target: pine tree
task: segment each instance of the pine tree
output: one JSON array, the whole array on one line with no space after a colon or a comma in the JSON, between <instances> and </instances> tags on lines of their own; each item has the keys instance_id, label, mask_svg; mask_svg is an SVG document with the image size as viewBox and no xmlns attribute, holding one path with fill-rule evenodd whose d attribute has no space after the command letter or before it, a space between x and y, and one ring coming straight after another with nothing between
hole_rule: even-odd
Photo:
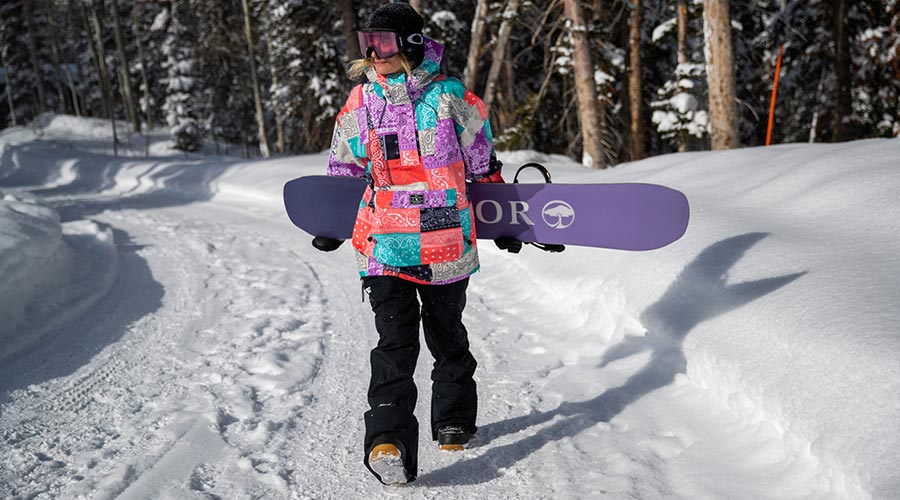
<instances>
[{"instance_id":1,"label":"pine tree","mask_svg":"<svg viewBox=\"0 0 900 500\"><path fill-rule=\"evenodd\" d=\"M248 83L250 79L242 12L239 3L233 0L197 0L194 5L196 10L199 36L196 55L199 66L204 69L201 74L202 97L199 106L203 133L218 144L224 143L225 153L229 152L232 145L244 145L246 150L259 139L256 132L252 94Z\"/></svg>"},{"instance_id":2,"label":"pine tree","mask_svg":"<svg viewBox=\"0 0 900 500\"><path fill-rule=\"evenodd\" d=\"M21 124L30 120L45 111L57 109L57 101L49 46L43 38L47 31L47 18L40 6L35 4L34 0L8 0L0 3L0 49L3 53L5 88L10 89L0 115L5 117L6 123L12 123L11 109L15 108L16 122Z\"/></svg>"},{"instance_id":3,"label":"pine tree","mask_svg":"<svg viewBox=\"0 0 900 500\"><path fill-rule=\"evenodd\" d=\"M852 3L849 7L847 18L850 37L852 81L851 86L851 108L846 120L846 133L849 139L896 136L900 130L900 66L900 41L897 30L900 11L897 0L885 2L871 0Z\"/></svg>"},{"instance_id":4,"label":"pine tree","mask_svg":"<svg viewBox=\"0 0 900 500\"><path fill-rule=\"evenodd\" d=\"M146 93L141 89L140 107L143 113L147 115L153 125L163 125L168 126L166 119L165 104L168 91L166 83L168 70L166 66L167 58L164 47L169 37L168 31L169 23L171 19L170 10L167 6L153 2L143 2L139 0L134 1L140 2L139 17L137 21L141 25L138 29L142 34L144 45L144 59L146 66L146 74L149 86Z\"/></svg>"},{"instance_id":5,"label":"pine tree","mask_svg":"<svg viewBox=\"0 0 900 500\"><path fill-rule=\"evenodd\" d=\"M700 24L700 12L685 0L679 0L674 12L666 8L664 19L652 32L653 61L661 59L656 51L662 51L670 61L663 70L671 73L656 91L656 99L651 104L653 111L652 121L656 127L656 132L674 149L681 151L689 151L691 144L708 139L709 116L705 108L706 92L706 77L704 65L694 61L701 60L695 44L691 44L691 40L696 40L702 31Z\"/></svg>"},{"instance_id":6,"label":"pine tree","mask_svg":"<svg viewBox=\"0 0 900 500\"><path fill-rule=\"evenodd\" d=\"M199 69L195 55L196 41L192 27L194 20L189 7L181 2L176 1L169 5L169 20L166 39L162 47L167 72L165 109L167 122L176 149L188 152L199 151L202 145L201 138L200 116L198 107L199 97Z\"/></svg>"}]
</instances>

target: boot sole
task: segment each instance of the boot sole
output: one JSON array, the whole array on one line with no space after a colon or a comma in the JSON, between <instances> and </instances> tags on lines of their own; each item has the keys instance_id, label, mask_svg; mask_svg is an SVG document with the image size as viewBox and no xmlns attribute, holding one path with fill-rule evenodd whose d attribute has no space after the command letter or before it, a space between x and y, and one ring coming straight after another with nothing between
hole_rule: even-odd
<instances>
[{"instance_id":1,"label":"boot sole","mask_svg":"<svg viewBox=\"0 0 900 500\"><path fill-rule=\"evenodd\" d=\"M441 451L449 451L453 452L458 451L463 451L466 447L462 444L442 444L438 446Z\"/></svg>"},{"instance_id":2,"label":"boot sole","mask_svg":"<svg viewBox=\"0 0 900 500\"><path fill-rule=\"evenodd\" d=\"M382 482L388 485L397 485L406 484L408 480L405 470L403 460L394 447L394 452L380 452L376 449L372 453L369 460L369 465Z\"/></svg>"}]
</instances>

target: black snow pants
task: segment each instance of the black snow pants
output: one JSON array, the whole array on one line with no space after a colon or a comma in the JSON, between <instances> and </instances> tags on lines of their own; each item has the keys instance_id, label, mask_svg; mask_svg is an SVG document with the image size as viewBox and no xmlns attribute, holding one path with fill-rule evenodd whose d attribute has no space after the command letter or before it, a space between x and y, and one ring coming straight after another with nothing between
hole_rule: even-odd
<instances>
[{"instance_id":1,"label":"black snow pants","mask_svg":"<svg viewBox=\"0 0 900 500\"><path fill-rule=\"evenodd\" d=\"M364 277L362 286L369 291L369 301L375 316L375 323L379 336L378 344L371 352L371 378L368 393L369 410L365 414L365 463L368 468L368 456L374 446L388 442L397 445L405 459L405 466L411 481L415 478L417 469L418 422L414 415L417 397L417 391L413 378L420 347L419 324L421 319L426 344L434 359L432 372L431 429L432 439L437 439L437 430L446 425L458 425L474 434L477 408L476 383L473 376L477 364L469 349L467 332L461 320L466 301L468 279L444 285L424 285L393 277Z\"/></svg>"}]
</instances>

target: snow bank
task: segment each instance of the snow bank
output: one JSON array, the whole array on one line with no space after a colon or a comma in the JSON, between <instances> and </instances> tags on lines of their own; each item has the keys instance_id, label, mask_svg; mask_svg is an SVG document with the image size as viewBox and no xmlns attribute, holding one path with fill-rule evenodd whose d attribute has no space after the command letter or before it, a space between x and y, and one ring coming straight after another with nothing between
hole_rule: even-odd
<instances>
[{"instance_id":1,"label":"snow bank","mask_svg":"<svg viewBox=\"0 0 900 500\"><path fill-rule=\"evenodd\" d=\"M62 229L58 214L31 197L0 192L0 360L27 344L29 329L25 328L29 315L29 306L38 298L60 284L70 270L71 257L62 237Z\"/></svg>"},{"instance_id":2,"label":"snow bank","mask_svg":"<svg viewBox=\"0 0 900 500\"><path fill-rule=\"evenodd\" d=\"M604 172L587 172L551 158L555 182L654 182L685 191L692 205L692 221L683 240L656 252L636 253L571 248L559 258L529 251L520 257L538 290L524 303L551 302L570 312L573 324L543 332L547 345L565 345L570 359L590 357L598 340L611 339L603 363L650 352L655 362L683 361L675 373L677 382L700 388L731 411L736 427L771 433L786 442L780 467L798 479L813 481L822 496L896 498L900 493L900 444L895 429L900 420L900 306L900 171L900 140L875 140L833 145L790 145L715 153L692 153L663 156ZM622 296L625 314L639 319L645 332L608 331L610 306L599 297ZM746 454L750 467L772 466L773 454ZM790 463L815 463L812 475L791 468ZM514 164L529 157L520 153L506 158Z\"/></svg>"}]
</instances>

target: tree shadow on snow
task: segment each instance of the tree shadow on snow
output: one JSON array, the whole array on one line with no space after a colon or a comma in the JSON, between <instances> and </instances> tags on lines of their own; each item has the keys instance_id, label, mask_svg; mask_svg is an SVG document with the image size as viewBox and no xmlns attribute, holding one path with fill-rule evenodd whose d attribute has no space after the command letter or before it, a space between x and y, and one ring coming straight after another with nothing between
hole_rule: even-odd
<instances>
[{"instance_id":1,"label":"tree shadow on snow","mask_svg":"<svg viewBox=\"0 0 900 500\"><path fill-rule=\"evenodd\" d=\"M640 318L648 331L644 337L628 337L605 354L599 366L604 367L617 360L648 351L651 356L645 366L631 376L622 386L609 389L593 399L576 403L566 402L554 410L534 413L497 422L481 427L478 438L481 446L504 435L515 434L528 428L556 420L556 422L514 443L489 449L481 455L420 476L419 483L426 485L452 485L485 483L499 477L503 469L509 468L549 443L573 436L601 422L608 422L632 403L655 390L671 384L678 374L686 373L686 360L682 346L687 334L700 323L735 309L784 286L803 276L803 272L731 285L727 283L727 273L750 248L768 235L764 233L749 233L720 241L703 250L682 272L659 300L644 311Z\"/></svg>"}]
</instances>

